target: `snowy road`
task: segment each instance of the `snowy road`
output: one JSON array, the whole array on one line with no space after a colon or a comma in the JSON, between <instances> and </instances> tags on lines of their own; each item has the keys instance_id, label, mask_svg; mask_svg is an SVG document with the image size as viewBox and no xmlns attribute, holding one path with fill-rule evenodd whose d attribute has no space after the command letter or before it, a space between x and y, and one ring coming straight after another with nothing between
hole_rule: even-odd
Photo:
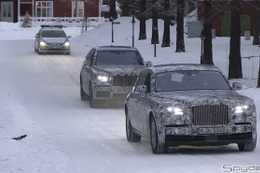
<instances>
[{"instance_id":1,"label":"snowy road","mask_svg":"<svg viewBox=\"0 0 260 173\"><path fill-rule=\"evenodd\" d=\"M237 146L233 145L216 147L190 147L174 149L168 154L154 155L151 150L149 142L143 140L139 143L128 143L125 136L124 113L123 109L90 109L88 102L81 102L79 94L79 74L83 59L84 54L72 54L71 56L55 55L39 55L33 52L33 40L22 40L20 41L0 41L0 83L2 88L8 88L8 96L15 98L27 112L27 119L31 119L36 124L47 134L48 140L53 141L59 151L69 157L72 172L85 173L149 173L180 172L184 173L219 172L227 171L228 169L223 170L223 165L229 164L229 168L237 165L247 167L254 165L260 165L260 150L259 141L257 148L254 152L239 152ZM25 131L29 139L31 131ZM53 164L60 164L58 160Z\"/></svg>"}]
</instances>

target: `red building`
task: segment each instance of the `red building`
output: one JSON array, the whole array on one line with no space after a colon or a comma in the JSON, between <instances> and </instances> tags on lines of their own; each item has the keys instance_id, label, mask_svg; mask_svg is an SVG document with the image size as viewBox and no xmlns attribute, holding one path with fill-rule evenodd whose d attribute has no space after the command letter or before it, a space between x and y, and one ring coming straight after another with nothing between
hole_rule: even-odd
<instances>
[{"instance_id":1,"label":"red building","mask_svg":"<svg viewBox=\"0 0 260 173\"><path fill-rule=\"evenodd\" d=\"M0 0L0 21L18 22L20 17L25 15L27 10L32 17L44 18L59 17L100 17L101 14L99 0Z\"/></svg>"},{"instance_id":2,"label":"red building","mask_svg":"<svg viewBox=\"0 0 260 173\"><path fill-rule=\"evenodd\" d=\"M212 3L212 11L213 9L212 18L212 28L216 30L216 35L219 36L230 36L231 20L230 13L231 9L230 4L231 1L223 0L213 0ZM260 1L259 4L255 4L254 0L242 0L240 4L240 15L241 31L241 35L244 35L245 30L246 31L250 31L251 35L255 34L254 33L255 20L254 19L254 6L257 6L258 10L260 7ZM203 21L204 15L204 0L199 0L198 5L198 19L202 21Z\"/></svg>"}]
</instances>

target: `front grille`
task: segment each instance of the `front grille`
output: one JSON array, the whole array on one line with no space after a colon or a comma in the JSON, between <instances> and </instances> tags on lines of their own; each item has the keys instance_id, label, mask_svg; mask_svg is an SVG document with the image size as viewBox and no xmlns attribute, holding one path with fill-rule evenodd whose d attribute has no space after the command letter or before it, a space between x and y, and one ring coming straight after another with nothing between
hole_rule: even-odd
<instances>
[{"instance_id":1,"label":"front grille","mask_svg":"<svg viewBox=\"0 0 260 173\"><path fill-rule=\"evenodd\" d=\"M195 125L215 125L228 124L228 106L224 105L213 105L211 106L200 106L192 107L193 123Z\"/></svg>"},{"instance_id":2,"label":"front grille","mask_svg":"<svg viewBox=\"0 0 260 173\"><path fill-rule=\"evenodd\" d=\"M47 46L55 47L59 47L63 46L63 43L47 43Z\"/></svg>"},{"instance_id":3,"label":"front grille","mask_svg":"<svg viewBox=\"0 0 260 173\"><path fill-rule=\"evenodd\" d=\"M115 76L113 77L114 81L114 86L134 86L135 82L136 82L137 76Z\"/></svg>"}]
</instances>

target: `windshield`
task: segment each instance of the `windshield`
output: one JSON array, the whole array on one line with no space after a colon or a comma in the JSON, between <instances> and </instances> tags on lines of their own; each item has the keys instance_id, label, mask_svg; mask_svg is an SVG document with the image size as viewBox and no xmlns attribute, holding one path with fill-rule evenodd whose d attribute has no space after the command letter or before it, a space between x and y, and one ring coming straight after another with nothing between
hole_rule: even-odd
<instances>
[{"instance_id":1,"label":"windshield","mask_svg":"<svg viewBox=\"0 0 260 173\"><path fill-rule=\"evenodd\" d=\"M41 34L41 37L66 37L66 35L64 31L60 30L43 30Z\"/></svg>"},{"instance_id":2,"label":"windshield","mask_svg":"<svg viewBox=\"0 0 260 173\"><path fill-rule=\"evenodd\" d=\"M176 91L197 90L230 90L230 87L228 83L221 73L213 71L177 71L175 72L166 72L157 74L156 79L156 91L159 92Z\"/></svg>"},{"instance_id":3,"label":"windshield","mask_svg":"<svg viewBox=\"0 0 260 173\"><path fill-rule=\"evenodd\" d=\"M97 54L96 60L95 64L98 65L143 65L143 62L138 52L132 51L99 51Z\"/></svg>"}]
</instances>

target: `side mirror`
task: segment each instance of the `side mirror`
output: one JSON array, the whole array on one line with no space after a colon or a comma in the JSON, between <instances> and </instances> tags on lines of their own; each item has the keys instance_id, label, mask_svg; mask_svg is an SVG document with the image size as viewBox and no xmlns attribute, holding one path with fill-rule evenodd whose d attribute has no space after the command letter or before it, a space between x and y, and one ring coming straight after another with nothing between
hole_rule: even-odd
<instances>
[{"instance_id":1,"label":"side mirror","mask_svg":"<svg viewBox=\"0 0 260 173\"><path fill-rule=\"evenodd\" d=\"M39 38L39 35L37 34L36 33L35 38Z\"/></svg>"},{"instance_id":2,"label":"side mirror","mask_svg":"<svg viewBox=\"0 0 260 173\"><path fill-rule=\"evenodd\" d=\"M238 82L233 82L232 85L232 89L234 90L238 90L242 89L242 84Z\"/></svg>"},{"instance_id":3,"label":"side mirror","mask_svg":"<svg viewBox=\"0 0 260 173\"><path fill-rule=\"evenodd\" d=\"M150 61L146 61L146 66L149 67L153 66L152 62Z\"/></svg>"},{"instance_id":4,"label":"side mirror","mask_svg":"<svg viewBox=\"0 0 260 173\"><path fill-rule=\"evenodd\" d=\"M66 38L71 38L73 36L69 36Z\"/></svg>"},{"instance_id":5,"label":"side mirror","mask_svg":"<svg viewBox=\"0 0 260 173\"><path fill-rule=\"evenodd\" d=\"M136 90L138 92L142 93L146 93L147 91L147 86L145 85L139 85Z\"/></svg>"}]
</instances>

